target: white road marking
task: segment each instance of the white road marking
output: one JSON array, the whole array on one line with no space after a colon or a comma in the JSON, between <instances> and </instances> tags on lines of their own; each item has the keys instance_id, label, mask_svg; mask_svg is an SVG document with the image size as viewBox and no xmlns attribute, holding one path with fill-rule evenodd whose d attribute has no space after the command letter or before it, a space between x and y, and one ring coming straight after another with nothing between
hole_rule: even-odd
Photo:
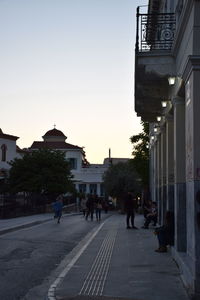
<instances>
[{"instance_id":1,"label":"white road marking","mask_svg":"<svg viewBox=\"0 0 200 300\"><path fill-rule=\"evenodd\" d=\"M55 293L57 287L61 282L76 262L78 259L83 253L91 242L101 229L105 223L104 221L92 235L84 245L72 259L70 262L63 270L56 279L51 285L48 291L48 294L47 299L50 300L56 300Z\"/></svg>"}]
</instances>

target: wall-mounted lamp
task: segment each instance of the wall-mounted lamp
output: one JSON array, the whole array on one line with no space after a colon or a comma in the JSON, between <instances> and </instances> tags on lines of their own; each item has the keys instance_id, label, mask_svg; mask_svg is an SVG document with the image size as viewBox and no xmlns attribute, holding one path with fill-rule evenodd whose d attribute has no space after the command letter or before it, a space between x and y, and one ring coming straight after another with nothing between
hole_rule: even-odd
<instances>
[{"instance_id":1,"label":"wall-mounted lamp","mask_svg":"<svg viewBox=\"0 0 200 300\"><path fill-rule=\"evenodd\" d=\"M156 133L158 131L157 127L154 127L154 132Z\"/></svg>"},{"instance_id":2,"label":"wall-mounted lamp","mask_svg":"<svg viewBox=\"0 0 200 300\"><path fill-rule=\"evenodd\" d=\"M162 101L161 103L163 108L167 107L167 101Z\"/></svg>"},{"instance_id":3,"label":"wall-mounted lamp","mask_svg":"<svg viewBox=\"0 0 200 300\"><path fill-rule=\"evenodd\" d=\"M161 116L157 116L157 121L160 122L161 120Z\"/></svg>"},{"instance_id":4,"label":"wall-mounted lamp","mask_svg":"<svg viewBox=\"0 0 200 300\"><path fill-rule=\"evenodd\" d=\"M151 136L151 140L154 140L154 136Z\"/></svg>"},{"instance_id":5,"label":"wall-mounted lamp","mask_svg":"<svg viewBox=\"0 0 200 300\"><path fill-rule=\"evenodd\" d=\"M175 77L169 77L168 79L169 85L174 85L175 83Z\"/></svg>"}]
</instances>

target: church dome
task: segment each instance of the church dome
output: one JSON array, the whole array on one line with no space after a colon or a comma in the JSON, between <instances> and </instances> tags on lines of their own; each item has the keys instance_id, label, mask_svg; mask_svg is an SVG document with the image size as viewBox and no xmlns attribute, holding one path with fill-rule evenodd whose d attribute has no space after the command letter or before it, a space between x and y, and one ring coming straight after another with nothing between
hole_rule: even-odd
<instances>
[{"instance_id":1,"label":"church dome","mask_svg":"<svg viewBox=\"0 0 200 300\"><path fill-rule=\"evenodd\" d=\"M55 127L54 129L47 131L43 137L43 138L45 141L49 140L53 141L54 139L57 140L59 140L57 139L65 141L67 137L64 135L62 131L58 130Z\"/></svg>"},{"instance_id":2,"label":"church dome","mask_svg":"<svg viewBox=\"0 0 200 300\"><path fill-rule=\"evenodd\" d=\"M63 133L63 132L54 128L54 129L47 131L44 136L59 136L66 137Z\"/></svg>"}]
</instances>

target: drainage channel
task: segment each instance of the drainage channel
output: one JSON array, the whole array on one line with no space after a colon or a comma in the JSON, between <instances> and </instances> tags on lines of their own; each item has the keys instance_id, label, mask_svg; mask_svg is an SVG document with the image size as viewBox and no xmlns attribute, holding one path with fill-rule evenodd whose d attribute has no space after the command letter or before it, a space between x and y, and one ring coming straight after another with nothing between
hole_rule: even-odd
<instances>
[{"instance_id":1,"label":"drainage channel","mask_svg":"<svg viewBox=\"0 0 200 300\"><path fill-rule=\"evenodd\" d=\"M110 264L111 259L116 238L117 233L117 229L116 227L109 230L101 246L94 262L92 265L90 270L87 276L79 293L79 295L101 296L103 292L104 287Z\"/></svg>"}]
</instances>

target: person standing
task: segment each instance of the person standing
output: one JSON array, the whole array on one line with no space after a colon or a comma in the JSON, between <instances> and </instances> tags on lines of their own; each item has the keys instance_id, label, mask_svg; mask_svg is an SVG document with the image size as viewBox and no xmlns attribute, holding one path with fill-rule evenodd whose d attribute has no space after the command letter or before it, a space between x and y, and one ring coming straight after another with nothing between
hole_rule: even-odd
<instances>
[{"instance_id":1,"label":"person standing","mask_svg":"<svg viewBox=\"0 0 200 300\"><path fill-rule=\"evenodd\" d=\"M125 201L124 206L125 204L126 218L126 223L127 227L125 228L130 229L131 229L131 227L132 226L133 229L139 229L134 225L135 211L135 207L134 198L132 192L128 192L125 197ZM131 226L130 225L130 221L131 222Z\"/></svg>"}]
</instances>

